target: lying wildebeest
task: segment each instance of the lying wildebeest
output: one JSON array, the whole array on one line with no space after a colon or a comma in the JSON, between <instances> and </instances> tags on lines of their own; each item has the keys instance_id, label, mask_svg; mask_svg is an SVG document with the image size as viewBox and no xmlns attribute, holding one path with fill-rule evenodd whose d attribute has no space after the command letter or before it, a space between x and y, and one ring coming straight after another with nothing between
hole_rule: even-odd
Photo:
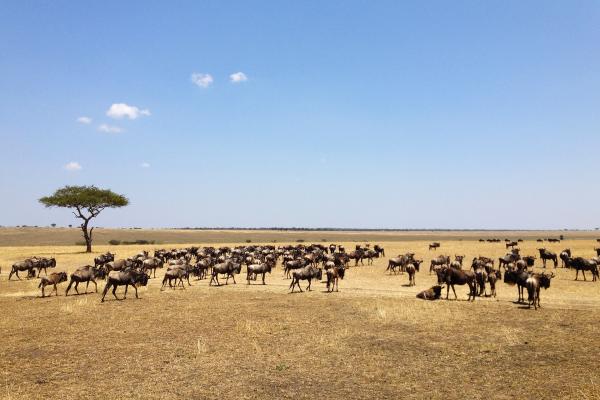
<instances>
[{"instance_id":1,"label":"lying wildebeest","mask_svg":"<svg viewBox=\"0 0 600 400\"><path fill-rule=\"evenodd\" d=\"M576 257L574 258L570 258L566 260L566 265L567 267L576 269L576 276L575 280L578 280L579 271L581 271L585 280L587 280L585 276L585 271L590 271L592 274L592 281L596 281L598 277L598 265L596 260L592 259L585 259L581 257Z\"/></svg>"},{"instance_id":2,"label":"lying wildebeest","mask_svg":"<svg viewBox=\"0 0 600 400\"><path fill-rule=\"evenodd\" d=\"M67 276L66 272L54 272L47 276L41 278L40 284L37 287L42 289L42 297L45 297L45 287L49 285L53 285L53 290L58 297L57 286L58 284L67 281Z\"/></svg>"},{"instance_id":3,"label":"lying wildebeest","mask_svg":"<svg viewBox=\"0 0 600 400\"><path fill-rule=\"evenodd\" d=\"M153 277L156 277L156 269L159 268L163 268L163 260L157 257L151 257L153 258L148 258L143 260L142 263L142 270L145 272L149 271L153 272Z\"/></svg>"},{"instance_id":4,"label":"lying wildebeest","mask_svg":"<svg viewBox=\"0 0 600 400\"><path fill-rule=\"evenodd\" d=\"M548 289L550 286L551 280L554 276L554 274L550 275L546 275L542 273L543 274L534 274L529 277L526 281L526 286L528 293L528 305L530 309L532 303L534 305L534 309L541 307L540 302L540 288Z\"/></svg>"},{"instance_id":5,"label":"lying wildebeest","mask_svg":"<svg viewBox=\"0 0 600 400\"><path fill-rule=\"evenodd\" d=\"M542 258L543 268L546 268L546 261L551 259L554 263L554 268L556 268L558 264L557 257L556 253L547 250L547 249L543 248L539 248L538 250L540 254L540 256L541 260Z\"/></svg>"},{"instance_id":6,"label":"lying wildebeest","mask_svg":"<svg viewBox=\"0 0 600 400\"><path fill-rule=\"evenodd\" d=\"M138 299L138 295L137 286L146 286L149 278L147 274L133 269L126 269L121 271L110 271L107 277L107 282L103 292L101 302L104 302L105 297L110 287L113 287L112 293L115 299L119 300L116 294L116 290L118 286L125 285L125 292L123 300L127 298L126 297L129 284L134 288L136 297Z\"/></svg>"},{"instance_id":7,"label":"lying wildebeest","mask_svg":"<svg viewBox=\"0 0 600 400\"><path fill-rule=\"evenodd\" d=\"M457 297L454 286L457 285L463 285L467 284L469 287L469 295L468 300L475 300L476 293L475 280L475 275L473 271L465 271L449 267L443 267L437 270L438 284L442 284L445 283L447 287L447 293L446 300L448 298L450 286L455 294L455 300Z\"/></svg>"},{"instance_id":8,"label":"lying wildebeest","mask_svg":"<svg viewBox=\"0 0 600 400\"><path fill-rule=\"evenodd\" d=\"M79 283L86 282L86 287L85 292L86 294L90 282L94 283L95 289L96 294L97 292L97 284L95 278L104 278L104 273L103 269L95 267L96 266L87 265L77 269L77 270L70 275L70 281L65 293L65 296L68 296L68 293L74 282L75 284L75 290L78 295L78 287Z\"/></svg>"},{"instance_id":9,"label":"lying wildebeest","mask_svg":"<svg viewBox=\"0 0 600 400\"><path fill-rule=\"evenodd\" d=\"M271 273L272 267L272 263L265 263L261 264L253 264L247 266L247 284L250 285L250 280L253 278L255 281L257 277L260 273L262 276L262 284L265 285L265 277L266 273Z\"/></svg>"},{"instance_id":10,"label":"lying wildebeest","mask_svg":"<svg viewBox=\"0 0 600 400\"><path fill-rule=\"evenodd\" d=\"M300 284L300 280L308 280L308 285L306 290L310 291L312 279L322 280L322 269L311 266L307 266L300 269L296 270L292 272L292 281L289 288L294 292L294 287L297 285L301 293L302 291Z\"/></svg>"},{"instance_id":11,"label":"lying wildebeest","mask_svg":"<svg viewBox=\"0 0 600 400\"><path fill-rule=\"evenodd\" d=\"M211 279L208 286L212 285L213 281L216 282L217 286L221 286L218 280L218 274L223 274L227 275L226 282L226 286L228 283L228 279L231 277L236 285L236 283L234 275L240 273L241 269L241 264L232 262L233 261L229 260L228 261L214 265L212 271Z\"/></svg>"},{"instance_id":12,"label":"lying wildebeest","mask_svg":"<svg viewBox=\"0 0 600 400\"><path fill-rule=\"evenodd\" d=\"M8 280L11 280L12 275L15 274L18 279L21 280L18 273L20 272L27 271L27 278L30 278L35 277L35 273L33 263L30 259L19 262L18 262L12 265L11 272L10 271L9 276Z\"/></svg>"},{"instance_id":13,"label":"lying wildebeest","mask_svg":"<svg viewBox=\"0 0 600 400\"><path fill-rule=\"evenodd\" d=\"M428 300L436 300L440 299L441 296L442 286L438 285L435 285L428 289L420 292L416 295L416 297L421 299Z\"/></svg>"},{"instance_id":14,"label":"lying wildebeest","mask_svg":"<svg viewBox=\"0 0 600 400\"><path fill-rule=\"evenodd\" d=\"M435 266L449 265L450 263L450 256L443 256L441 255L431 260L430 269L430 275L434 269Z\"/></svg>"},{"instance_id":15,"label":"lying wildebeest","mask_svg":"<svg viewBox=\"0 0 600 400\"><path fill-rule=\"evenodd\" d=\"M345 269L343 266L331 268L326 271L327 281L326 288L327 286L327 292L333 292L334 288L336 292L339 291L339 279L343 280L345 273Z\"/></svg>"},{"instance_id":16,"label":"lying wildebeest","mask_svg":"<svg viewBox=\"0 0 600 400\"><path fill-rule=\"evenodd\" d=\"M520 269L508 268L504 275L504 283L511 285L517 285L518 291L518 303L524 302L524 291L526 282L530 275L526 270Z\"/></svg>"}]
</instances>

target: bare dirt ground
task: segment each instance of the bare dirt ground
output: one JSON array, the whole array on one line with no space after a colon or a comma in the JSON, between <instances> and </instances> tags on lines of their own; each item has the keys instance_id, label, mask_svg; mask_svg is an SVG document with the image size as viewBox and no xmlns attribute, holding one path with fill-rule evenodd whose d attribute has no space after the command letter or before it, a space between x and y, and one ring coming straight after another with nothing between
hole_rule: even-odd
<instances>
[{"instance_id":1,"label":"bare dirt ground","mask_svg":"<svg viewBox=\"0 0 600 400\"><path fill-rule=\"evenodd\" d=\"M600 282L574 282L574 271L558 268L550 289L541 293L542 308L536 312L516 303L516 288L500 283L497 298L479 298L473 303L466 302L467 288L457 287L459 300L428 302L417 300L414 294L436 282L428 272L429 260L439 254L498 257L506 252L504 243L482 243L463 237L450 240L444 234L406 240L380 241L389 257L411 250L426 261L416 278L417 287L407 287L407 275L386 275L387 258L376 260L373 266L350 267L338 293L327 294L323 283L315 283L311 293L290 294L280 266L267 279L267 285L246 285L243 274L236 277L238 284L209 288L207 280L195 281L186 289L159 291L163 270L141 291L137 301L131 290L124 302L108 297L102 305L98 293L64 297L65 283L61 284L58 297L39 298L38 280L6 281L11 263L33 255L57 257L57 271L69 271L92 262L94 255L84 254L78 246L7 246L0 248L0 312L0 398L13 399L61 398L251 398L391 398L465 398L482 399L545 398L600 399L600 360L597 343L600 332ZM569 246L576 255L593 256L596 243L592 236L543 245L557 252ZM145 249L178 247L174 245L152 246L95 246L96 254L110 249L117 252L117 257L126 257ZM521 244L522 254L537 254L538 242L527 240ZM437 251L426 250L430 240L440 240L443 246ZM526 236L519 233L494 235L513 238ZM345 247L352 248L355 242L348 240Z\"/></svg>"}]
</instances>

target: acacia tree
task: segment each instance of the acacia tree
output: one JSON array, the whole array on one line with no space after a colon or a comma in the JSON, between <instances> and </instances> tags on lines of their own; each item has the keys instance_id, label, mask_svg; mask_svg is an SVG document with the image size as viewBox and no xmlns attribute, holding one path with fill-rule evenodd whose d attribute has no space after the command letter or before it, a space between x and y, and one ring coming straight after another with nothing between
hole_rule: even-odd
<instances>
[{"instance_id":1,"label":"acacia tree","mask_svg":"<svg viewBox=\"0 0 600 400\"><path fill-rule=\"evenodd\" d=\"M70 208L74 209L73 214L78 218L84 221L80 224L86 244L86 250L89 254L92 250L92 237L93 227L89 228L89 223L91 219L97 216L100 212L106 208L118 208L128 205L129 201L125 196L115 193L108 189L100 189L94 186L67 186L57 190L53 195L40 198L39 202L43 204L47 207L53 207Z\"/></svg>"}]
</instances>

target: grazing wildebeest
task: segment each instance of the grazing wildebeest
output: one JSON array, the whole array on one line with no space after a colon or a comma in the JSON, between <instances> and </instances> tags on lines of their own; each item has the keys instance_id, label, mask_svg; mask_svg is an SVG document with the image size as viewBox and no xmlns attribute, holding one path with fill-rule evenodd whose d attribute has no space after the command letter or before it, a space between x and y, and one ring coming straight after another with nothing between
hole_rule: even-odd
<instances>
[{"instance_id":1,"label":"grazing wildebeest","mask_svg":"<svg viewBox=\"0 0 600 400\"><path fill-rule=\"evenodd\" d=\"M53 285L53 290L58 297L57 284L67 281L67 276L66 272L54 272L47 276L41 278L40 283L37 287L42 289L42 297L45 297L45 287L49 285Z\"/></svg>"},{"instance_id":2,"label":"grazing wildebeest","mask_svg":"<svg viewBox=\"0 0 600 400\"><path fill-rule=\"evenodd\" d=\"M221 286L218 280L218 274L226 274L226 286L228 283L228 279L232 278L235 285L236 283L234 274L239 274L241 270L241 264L228 260L228 261L214 265L212 270L211 279L208 286L212 285L213 281L216 282L217 286Z\"/></svg>"},{"instance_id":3,"label":"grazing wildebeest","mask_svg":"<svg viewBox=\"0 0 600 400\"><path fill-rule=\"evenodd\" d=\"M306 289L310 292L312 279L322 280L322 271L320 268L316 268L312 266L307 266L300 269L296 270L292 272L292 281L290 285L290 288L293 294L296 284L298 287L301 293L300 280L308 280L308 285Z\"/></svg>"},{"instance_id":4,"label":"grazing wildebeest","mask_svg":"<svg viewBox=\"0 0 600 400\"><path fill-rule=\"evenodd\" d=\"M35 277L34 265L32 261L29 259L13 264L9 276L8 280L11 280L12 275L15 274L18 279L21 280L18 273L20 272L27 271L27 278Z\"/></svg>"},{"instance_id":5,"label":"grazing wildebeest","mask_svg":"<svg viewBox=\"0 0 600 400\"><path fill-rule=\"evenodd\" d=\"M70 281L65 293L65 296L68 296L68 293L74 282L75 284L75 290L78 295L78 287L79 283L86 282L86 287L85 292L86 294L90 282L94 283L95 289L96 294L97 292L97 287L96 278L102 278L104 273L102 269L91 265L87 265L79 268L70 275Z\"/></svg>"},{"instance_id":6,"label":"grazing wildebeest","mask_svg":"<svg viewBox=\"0 0 600 400\"><path fill-rule=\"evenodd\" d=\"M260 273L262 276L262 284L265 285L265 277L266 273L271 273L272 267L272 263L265 263L261 264L253 264L247 266L247 284L250 285L250 281L253 277L255 279Z\"/></svg>"},{"instance_id":7,"label":"grazing wildebeest","mask_svg":"<svg viewBox=\"0 0 600 400\"><path fill-rule=\"evenodd\" d=\"M428 300L436 300L440 299L441 296L442 286L438 285L435 285L428 289L420 292L416 295L416 297L421 299Z\"/></svg>"},{"instance_id":8,"label":"grazing wildebeest","mask_svg":"<svg viewBox=\"0 0 600 400\"><path fill-rule=\"evenodd\" d=\"M345 268L342 266L336 267L326 270L327 282L326 286L327 288L327 292L333 292L334 288L336 292L339 291L339 279L343 280L345 273Z\"/></svg>"},{"instance_id":9,"label":"grazing wildebeest","mask_svg":"<svg viewBox=\"0 0 600 400\"><path fill-rule=\"evenodd\" d=\"M455 296L455 300L457 297L454 286L457 285L463 285L467 284L469 287L469 294L468 301L472 299L474 301L476 296L475 275L473 271L465 271L449 267L443 267L437 270L438 284L442 284L445 283L447 287L447 294L446 299L448 299L450 287L451 287Z\"/></svg>"},{"instance_id":10,"label":"grazing wildebeest","mask_svg":"<svg viewBox=\"0 0 600 400\"><path fill-rule=\"evenodd\" d=\"M585 276L585 271L590 271L592 274L592 281L596 281L598 277L598 265L596 260L592 259L585 259L581 257L571 258L567 259L566 263L567 267L576 269L576 276L575 280L578 280L578 275L579 271L581 271L585 280L587 280Z\"/></svg>"},{"instance_id":11,"label":"grazing wildebeest","mask_svg":"<svg viewBox=\"0 0 600 400\"><path fill-rule=\"evenodd\" d=\"M434 249L434 250L440 247L442 245L438 242L434 242L429 244L428 249L430 250Z\"/></svg>"},{"instance_id":12,"label":"grazing wildebeest","mask_svg":"<svg viewBox=\"0 0 600 400\"><path fill-rule=\"evenodd\" d=\"M562 267L564 268L566 265L567 260L571 257L571 250L569 249L564 249L559 255L559 257L561 260Z\"/></svg>"},{"instance_id":13,"label":"grazing wildebeest","mask_svg":"<svg viewBox=\"0 0 600 400\"><path fill-rule=\"evenodd\" d=\"M556 253L547 250L547 249L543 248L539 248L538 250L540 254L540 258L542 259L543 264L543 268L546 268L546 261L551 259L554 263L554 268L556 268L558 264L557 257Z\"/></svg>"},{"instance_id":14,"label":"grazing wildebeest","mask_svg":"<svg viewBox=\"0 0 600 400\"><path fill-rule=\"evenodd\" d=\"M504 282L510 285L517 285L518 291L518 298L517 302L519 303L524 302L524 290L526 282L530 275L526 270L512 268L508 268L504 275Z\"/></svg>"},{"instance_id":15,"label":"grazing wildebeest","mask_svg":"<svg viewBox=\"0 0 600 400\"><path fill-rule=\"evenodd\" d=\"M127 291L130 284L135 290L136 299L139 299L137 287L140 286L146 286L149 278L146 273L132 269L126 269L121 271L110 271L107 277L107 282L103 292L101 302L104 302L105 297L109 289L113 287L112 293L115 299L119 300L116 294L116 290L118 286L126 285L123 300L126 299Z\"/></svg>"},{"instance_id":16,"label":"grazing wildebeest","mask_svg":"<svg viewBox=\"0 0 600 400\"><path fill-rule=\"evenodd\" d=\"M142 263L142 270L145 272L149 271L152 272L153 270L153 277L156 277L156 269L159 268L163 268L163 262L161 258L155 257L151 257L153 258L148 258L143 260Z\"/></svg>"},{"instance_id":17,"label":"grazing wildebeest","mask_svg":"<svg viewBox=\"0 0 600 400\"><path fill-rule=\"evenodd\" d=\"M550 275L546 275L542 273L543 274L532 274L526 281L526 286L528 293L528 305L530 309L532 303L534 305L534 309L541 307L540 302L540 288L548 289L550 286L551 280L554 276L554 274Z\"/></svg>"},{"instance_id":18,"label":"grazing wildebeest","mask_svg":"<svg viewBox=\"0 0 600 400\"><path fill-rule=\"evenodd\" d=\"M435 266L449 265L450 263L450 256L438 256L438 257L431 260L430 269L430 275L434 269Z\"/></svg>"}]
</instances>

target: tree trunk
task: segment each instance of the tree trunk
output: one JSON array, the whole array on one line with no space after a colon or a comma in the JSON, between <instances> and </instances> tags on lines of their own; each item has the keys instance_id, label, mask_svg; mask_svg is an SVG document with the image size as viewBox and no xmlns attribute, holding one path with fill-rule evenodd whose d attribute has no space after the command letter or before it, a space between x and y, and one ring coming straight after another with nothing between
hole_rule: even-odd
<instances>
[{"instance_id":1,"label":"tree trunk","mask_svg":"<svg viewBox=\"0 0 600 400\"><path fill-rule=\"evenodd\" d=\"M88 227L89 219L85 220L84 219L84 223L81 226L86 244L86 252L91 254L92 250L92 238L91 231L88 232Z\"/></svg>"}]
</instances>

